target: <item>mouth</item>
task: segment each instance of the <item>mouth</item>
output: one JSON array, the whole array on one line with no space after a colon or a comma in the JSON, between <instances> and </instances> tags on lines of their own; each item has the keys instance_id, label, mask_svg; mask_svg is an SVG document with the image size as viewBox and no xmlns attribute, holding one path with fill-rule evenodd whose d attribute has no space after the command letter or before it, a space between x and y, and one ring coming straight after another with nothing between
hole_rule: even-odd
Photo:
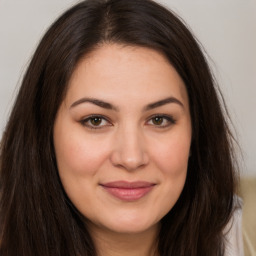
<instances>
[{"instance_id":1,"label":"mouth","mask_svg":"<svg viewBox=\"0 0 256 256\"><path fill-rule=\"evenodd\" d=\"M104 190L108 192L111 195L120 200L125 201L136 201L142 198L148 194L154 187L156 184L148 182L142 181L131 182L123 181L113 181L115 182L103 183L105 184L100 184Z\"/></svg>"}]
</instances>

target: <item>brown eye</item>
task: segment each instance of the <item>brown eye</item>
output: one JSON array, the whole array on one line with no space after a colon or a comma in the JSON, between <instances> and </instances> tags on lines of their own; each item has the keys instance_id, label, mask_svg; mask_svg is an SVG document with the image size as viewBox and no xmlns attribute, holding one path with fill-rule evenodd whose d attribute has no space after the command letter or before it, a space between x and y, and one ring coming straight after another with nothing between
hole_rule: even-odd
<instances>
[{"instance_id":1,"label":"brown eye","mask_svg":"<svg viewBox=\"0 0 256 256\"><path fill-rule=\"evenodd\" d=\"M91 129L100 129L108 126L112 126L111 122L107 121L109 120L104 117L105 116L92 115L80 121L80 122L82 125L87 127Z\"/></svg>"},{"instance_id":2,"label":"brown eye","mask_svg":"<svg viewBox=\"0 0 256 256\"><path fill-rule=\"evenodd\" d=\"M92 117L91 119L90 117L89 123L90 121L91 125L95 126L99 126L102 122L102 118L100 117Z\"/></svg>"},{"instance_id":3,"label":"brown eye","mask_svg":"<svg viewBox=\"0 0 256 256\"><path fill-rule=\"evenodd\" d=\"M175 124L176 122L172 116L166 115L156 115L152 117L147 121L147 125L149 125L159 128L165 128Z\"/></svg>"},{"instance_id":4,"label":"brown eye","mask_svg":"<svg viewBox=\"0 0 256 256\"><path fill-rule=\"evenodd\" d=\"M152 123L155 125L162 125L164 120L164 118L159 116L155 116L157 117L152 118Z\"/></svg>"}]
</instances>

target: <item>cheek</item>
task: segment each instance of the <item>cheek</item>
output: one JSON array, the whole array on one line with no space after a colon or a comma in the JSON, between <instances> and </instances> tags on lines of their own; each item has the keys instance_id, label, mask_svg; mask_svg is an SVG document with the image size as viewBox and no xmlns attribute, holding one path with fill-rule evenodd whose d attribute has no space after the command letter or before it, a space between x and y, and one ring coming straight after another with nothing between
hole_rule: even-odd
<instances>
[{"instance_id":1,"label":"cheek","mask_svg":"<svg viewBox=\"0 0 256 256\"><path fill-rule=\"evenodd\" d=\"M92 205L91 199L94 198L91 194L98 181L99 170L101 169L102 165L106 158L107 154L107 148L98 145L97 141L92 141L77 130L74 130L73 134L70 130L68 137L67 135L61 131L56 135L54 140L57 163L59 174L62 184L68 196L75 206L83 213L86 204Z\"/></svg>"},{"instance_id":2,"label":"cheek","mask_svg":"<svg viewBox=\"0 0 256 256\"><path fill-rule=\"evenodd\" d=\"M162 189L160 194L163 195L159 201L162 205L163 213L165 214L171 210L171 209L177 201L183 189L185 182L187 174L188 161L190 148L190 133L184 133L180 134L176 133L175 136L170 136L170 138L166 138L165 143L159 143L154 153L155 163L157 164L158 170L161 170L161 179L163 183Z\"/></svg>"},{"instance_id":3,"label":"cheek","mask_svg":"<svg viewBox=\"0 0 256 256\"><path fill-rule=\"evenodd\" d=\"M186 180L188 163L190 144L189 140L185 140L183 141L179 139L175 140L174 139L169 143L163 143L156 148L158 149L154 151L154 157L157 168L161 173L161 184L158 201L161 206L161 213L164 217L173 207L179 198L184 186Z\"/></svg>"},{"instance_id":4,"label":"cheek","mask_svg":"<svg viewBox=\"0 0 256 256\"><path fill-rule=\"evenodd\" d=\"M155 162L164 175L169 175L174 177L177 176L182 175L187 172L187 168L190 148L190 141L189 139L175 138L176 139L171 139L169 143L168 144L168 140L164 143L159 144L158 146L153 148L155 149L152 155L154 155Z\"/></svg>"},{"instance_id":5,"label":"cheek","mask_svg":"<svg viewBox=\"0 0 256 256\"><path fill-rule=\"evenodd\" d=\"M107 147L99 144L99 142L91 139L90 136L85 136L77 131L74 131L73 135L69 133L69 136L65 136L65 134L61 132L56 134L54 142L58 167L60 174L61 175L65 174L77 176L83 176L94 175L103 163L107 156Z\"/></svg>"}]
</instances>

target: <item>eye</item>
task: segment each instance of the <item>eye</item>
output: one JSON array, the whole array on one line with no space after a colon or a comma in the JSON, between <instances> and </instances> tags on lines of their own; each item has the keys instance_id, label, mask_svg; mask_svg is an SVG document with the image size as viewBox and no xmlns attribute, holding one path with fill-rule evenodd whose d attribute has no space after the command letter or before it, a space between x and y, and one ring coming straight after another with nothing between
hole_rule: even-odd
<instances>
[{"instance_id":1,"label":"eye","mask_svg":"<svg viewBox=\"0 0 256 256\"><path fill-rule=\"evenodd\" d=\"M92 115L94 116L90 116L80 121L80 122L82 125L87 127L91 129L100 129L107 126L111 126L112 125L105 117L98 115Z\"/></svg>"},{"instance_id":2,"label":"eye","mask_svg":"<svg viewBox=\"0 0 256 256\"><path fill-rule=\"evenodd\" d=\"M159 128L163 128L168 127L176 123L176 122L173 117L165 115L156 115L152 117L147 121L148 126L149 125L155 126Z\"/></svg>"}]
</instances>

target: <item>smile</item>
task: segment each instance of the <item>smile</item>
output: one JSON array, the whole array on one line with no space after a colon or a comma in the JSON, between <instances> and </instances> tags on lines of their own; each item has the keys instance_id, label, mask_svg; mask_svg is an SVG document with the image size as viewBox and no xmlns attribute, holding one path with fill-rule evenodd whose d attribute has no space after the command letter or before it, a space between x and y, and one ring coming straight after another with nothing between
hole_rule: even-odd
<instances>
[{"instance_id":1,"label":"smile","mask_svg":"<svg viewBox=\"0 0 256 256\"><path fill-rule=\"evenodd\" d=\"M116 181L115 182L111 182L107 183L101 185L109 194L123 201L135 201L140 199L147 195L153 188L156 184L147 182L140 181L136 182Z\"/></svg>"}]
</instances>

